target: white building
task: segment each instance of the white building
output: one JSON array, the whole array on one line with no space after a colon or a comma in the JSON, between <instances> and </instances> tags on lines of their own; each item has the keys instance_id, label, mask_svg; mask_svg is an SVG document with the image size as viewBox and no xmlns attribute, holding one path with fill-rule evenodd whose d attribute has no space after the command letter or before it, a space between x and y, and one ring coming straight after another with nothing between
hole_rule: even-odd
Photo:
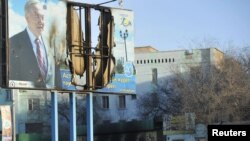
<instances>
[{"instance_id":1,"label":"white building","mask_svg":"<svg viewBox=\"0 0 250 141\"><path fill-rule=\"evenodd\" d=\"M213 64L218 65L221 61L223 59L224 53L219 50L215 48L196 49L190 50L161 51L159 51L149 46L144 47L135 47L135 58L134 63L136 70L136 96L126 95L128 96L110 95L102 96L98 97L100 102L105 110L102 112L105 121L116 122L120 120L126 120L130 121L131 120L138 119L137 111L136 98L142 95L151 91L155 84L160 83L162 79L165 79L172 75L175 71L185 72L190 71L189 67L198 65L207 66ZM109 106L105 108L104 103L109 103Z\"/></svg>"},{"instance_id":2,"label":"white building","mask_svg":"<svg viewBox=\"0 0 250 141\"><path fill-rule=\"evenodd\" d=\"M137 92L136 90L137 95L140 95L150 91L154 85L162 79L166 78L172 75L173 75L174 72L178 71L183 73L189 71L191 66L200 65L204 66L212 64L214 64L218 65L219 61L220 63L223 58L223 54L224 55L221 51L215 48L196 49L188 50L163 51L159 51L149 46L145 46L147 47L141 47L135 48L135 66L137 73L136 72L137 86Z\"/></svg>"}]
</instances>

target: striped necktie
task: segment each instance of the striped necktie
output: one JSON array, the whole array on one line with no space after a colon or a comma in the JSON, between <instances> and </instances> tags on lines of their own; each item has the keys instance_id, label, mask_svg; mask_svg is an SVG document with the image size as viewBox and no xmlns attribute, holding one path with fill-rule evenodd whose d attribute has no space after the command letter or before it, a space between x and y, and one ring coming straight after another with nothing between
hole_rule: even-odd
<instances>
[{"instance_id":1,"label":"striped necktie","mask_svg":"<svg viewBox=\"0 0 250 141\"><path fill-rule=\"evenodd\" d=\"M47 73L46 59L43 54L43 51L44 53L42 46L41 48L41 43L39 39L35 39L36 49L37 55L37 59L38 63L43 79L45 80Z\"/></svg>"}]
</instances>

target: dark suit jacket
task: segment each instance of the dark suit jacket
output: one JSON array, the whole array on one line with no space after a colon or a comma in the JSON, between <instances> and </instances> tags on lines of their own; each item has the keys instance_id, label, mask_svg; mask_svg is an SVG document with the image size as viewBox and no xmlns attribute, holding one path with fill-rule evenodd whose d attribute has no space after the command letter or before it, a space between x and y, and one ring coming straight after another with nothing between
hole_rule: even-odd
<instances>
[{"instance_id":1,"label":"dark suit jacket","mask_svg":"<svg viewBox=\"0 0 250 141\"><path fill-rule=\"evenodd\" d=\"M35 88L54 88L55 84L55 75L54 50L49 48L45 43L45 46L47 55L48 65L48 72L46 78L47 79L43 79L39 68L37 60L32 47L32 44L29 38L27 30L25 30L10 38L10 60L9 79L11 80L24 81L28 81L33 83Z\"/></svg>"}]
</instances>

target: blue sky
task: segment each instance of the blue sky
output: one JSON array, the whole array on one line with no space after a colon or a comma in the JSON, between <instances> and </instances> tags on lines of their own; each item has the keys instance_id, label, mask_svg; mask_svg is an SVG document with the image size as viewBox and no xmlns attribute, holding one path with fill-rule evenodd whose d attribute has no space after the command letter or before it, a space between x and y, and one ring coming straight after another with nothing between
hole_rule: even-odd
<instances>
[{"instance_id":1,"label":"blue sky","mask_svg":"<svg viewBox=\"0 0 250 141\"><path fill-rule=\"evenodd\" d=\"M227 44L233 44L238 47L250 46L250 0L129 0L125 1L125 8L127 7L135 11L135 28L136 32L135 37L135 45L138 46L150 45L162 51L167 50L185 49L187 48L194 47L197 43L205 41L203 40L214 42L215 45L219 44L221 47Z\"/></svg>"},{"instance_id":2,"label":"blue sky","mask_svg":"<svg viewBox=\"0 0 250 141\"><path fill-rule=\"evenodd\" d=\"M161 51L195 48L197 44L205 41L208 42L212 42L211 46L221 46L218 48L221 48L227 44L232 44L240 48L250 46L250 0L123 0L124 4L123 8L134 10L135 34L135 46L145 46L150 45ZM76 0L88 3L100 3L106 0ZM118 2L114 2L111 4L107 4L106 6L118 7ZM22 2L15 0L15 4Z\"/></svg>"}]
</instances>

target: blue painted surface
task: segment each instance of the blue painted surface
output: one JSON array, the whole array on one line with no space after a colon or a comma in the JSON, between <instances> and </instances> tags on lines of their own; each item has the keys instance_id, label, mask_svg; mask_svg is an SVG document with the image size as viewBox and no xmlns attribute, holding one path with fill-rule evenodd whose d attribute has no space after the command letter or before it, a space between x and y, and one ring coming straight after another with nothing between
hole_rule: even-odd
<instances>
[{"instance_id":1,"label":"blue painted surface","mask_svg":"<svg viewBox=\"0 0 250 141\"><path fill-rule=\"evenodd\" d=\"M67 90L76 90L76 88L73 84L72 86L71 80L72 82L72 75L69 69L60 69L61 76L62 80L62 89Z\"/></svg>"},{"instance_id":2,"label":"blue painted surface","mask_svg":"<svg viewBox=\"0 0 250 141\"><path fill-rule=\"evenodd\" d=\"M135 75L133 75L129 77L125 74L115 74L115 77L111 80L113 81L104 88L96 91L106 92L110 92L125 93L130 93L135 94L136 90L135 77Z\"/></svg>"}]
</instances>

